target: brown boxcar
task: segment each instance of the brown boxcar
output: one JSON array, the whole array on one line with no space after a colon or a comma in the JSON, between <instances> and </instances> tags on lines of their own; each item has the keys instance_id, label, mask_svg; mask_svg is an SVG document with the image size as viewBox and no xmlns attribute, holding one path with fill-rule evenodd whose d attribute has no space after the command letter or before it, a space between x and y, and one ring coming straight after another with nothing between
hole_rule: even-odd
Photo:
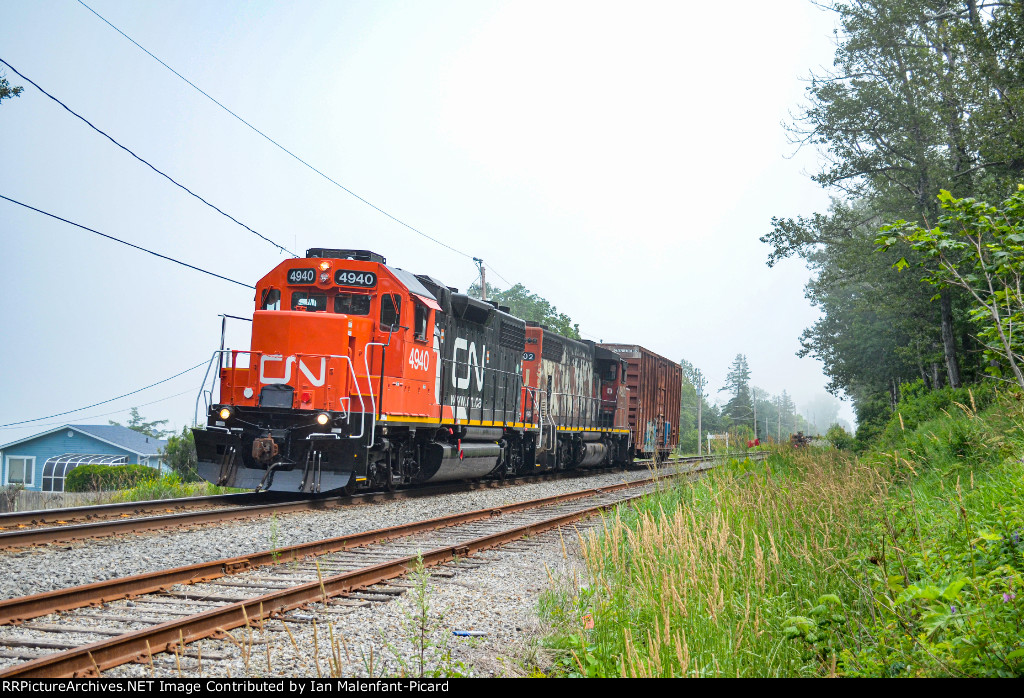
<instances>
[{"instance_id":1,"label":"brown boxcar","mask_svg":"<svg viewBox=\"0 0 1024 698\"><path fill-rule=\"evenodd\" d=\"M662 457L676 448L679 438L679 420L681 400L682 370L680 364L637 345L619 344L599 344L600 347L614 352L627 362L625 384L629 389L629 401L628 420L631 432L633 447L638 457L649 457L656 452Z\"/></svg>"}]
</instances>

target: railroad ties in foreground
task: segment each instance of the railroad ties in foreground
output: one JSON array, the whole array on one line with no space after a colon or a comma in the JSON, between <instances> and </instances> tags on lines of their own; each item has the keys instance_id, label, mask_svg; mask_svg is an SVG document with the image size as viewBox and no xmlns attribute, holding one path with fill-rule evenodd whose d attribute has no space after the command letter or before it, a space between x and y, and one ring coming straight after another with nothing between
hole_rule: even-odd
<instances>
[{"instance_id":1,"label":"railroad ties in foreground","mask_svg":"<svg viewBox=\"0 0 1024 698\"><path fill-rule=\"evenodd\" d=\"M606 469L560 472L502 480L466 481L386 492L371 492L357 495L285 497L278 493L247 493L169 500L162 500L0 514L0 550L29 546L108 537L112 535L166 530L180 527L204 525L307 511L316 511L386 501L516 485L525 483L567 479L581 479L610 471ZM664 464L700 462L700 457L672 459Z\"/></svg>"},{"instance_id":2,"label":"railroad ties in foreground","mask_svg":"<svg viewBox=\"0 0 1024 698\"><path fill-rule=\"evenodd\" d=\"M198 664L201 656L189 645L201 639L222 637L233 628L262 625L272 617L287 623L309 623L301 609L313 605L328 613L343 614L366 604L383 603L403 593L409 584L399 579L421 562L441 576L478 564L473 555L567 525L650 492L665 477L648 479L460 514L238 558L104 582L0 602L0 661L5 662L0 678L90 676L127 662L151 662L153 654L172 652L177 662L190 658ZM216 673L215 661L226 652L203 652L207 674ZM694 473L711 467L703 464L671 478ZM77 609L52 618L46 615L65 609Z\"/></svg>"}]
</instances>

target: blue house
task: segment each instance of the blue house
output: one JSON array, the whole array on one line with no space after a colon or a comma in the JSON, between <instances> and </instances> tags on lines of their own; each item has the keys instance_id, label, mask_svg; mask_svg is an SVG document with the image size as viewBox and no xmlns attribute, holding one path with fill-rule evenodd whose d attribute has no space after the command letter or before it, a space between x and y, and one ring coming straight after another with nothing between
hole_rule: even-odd
<instances>
[{"instance_id":1,"label":"blue house","mask_svg":"<svg viewBox=\"0 0 1024 698\"><path fill-rule=\"evenodd\" d=\"M0 484L23 484L26 490L53 492L63 492L65 478L72 469L83 464L123 465L130 464L141 464L162 470L166 469L161 452L168 442L132 430L121 425L67 425L0 446Z\"/></svg>"}]
</instances>

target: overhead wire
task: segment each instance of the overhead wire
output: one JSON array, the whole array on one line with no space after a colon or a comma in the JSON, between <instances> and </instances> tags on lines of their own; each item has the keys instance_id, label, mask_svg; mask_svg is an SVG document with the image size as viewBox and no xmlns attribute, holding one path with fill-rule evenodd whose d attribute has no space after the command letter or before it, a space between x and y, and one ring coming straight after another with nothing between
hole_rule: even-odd
<instances>
[{"instance_id":1,"label":"overhead wire","mask_svg":"<svg viewBox=\"0 0 1024 698\"><path fill-rule=\"evenodd\" d=\"M103 237L163 259L203 273L250 289L256 289L252 285L241 282L156 252L80 224L0 194L0 198L23 207Z\"/></svg>"},{"instance_id":2,"label":"overhead wire","mask_svg":"<svg viewBox=\"0 0 1024 698\"><path fill-rule=\"evenodd\" d=\"M198 364L171 376L141 388L112 398L79 408L32 419L4 424L0 424L0 428L4 428L41 421L82 411L118 400L167 382L190 372L208 364L210 360L204 360Z\"/></svg>"},{"instance_id":3,"label":"overhead wire","mask_svg":"<svg viewBox=\"0 0 1024 698\"><path fill-rule=\"evenodd\" d=\"M323 172L258 128L194 83L172 67L87 4L82 0L76 0L87 10L135 46L224 111L270 143L318 175L355 198L409 230L449 250L472 260L474 256L452 246L407 223L371 202ZM497 271L490 263L484 264L509 287L514 285Z\"/></svg>"},{"instance_id":4,"label":"overhead wire","mask_svg":"<svg viewBox=\"0 0 1024 698\"><path fill-rule=\"evenodd\" d=\"M315 167L305 160L285 147L253 125L196 85L136 41L81 0L77 0L80 4L101 20L171 72L226 112L281 150L317 174L355 198L407 229L449 250L472 260L473 256L442 241L405 222L361 196Z\"/></svg>"},{"instance_id":5,"label":"overhead wire","mask_svg":"<svg viewBox=\"0 0 1024 698\"><path fill-rule=\"evenodd\" d=\"M510 282L503 276L489 263L485 262L484 265L489 269L497 276L501 279L510 287L512 286L511 282Z\"/></svg>"},{"instance_id":6,"label":"overhead wire","mask_svg":"<svg viewBox=\"0 0 1024 698\"><path fill-rule=\"evenodd\" d=\"M155 400L132 406L136 408L148 406L169 400L187 394L194 394L194 390L187 390ZM129 408L124 408L104 413L78 416L74 419L85 420L101 417L105 417L126 412ZM39 424L32 424L33 428L68 424L63 420L59 421ZM4 430L17 429L24 429L28 427L26 426L5 426L0 428Z\"/></svg>"},{"instance_id":7,"label":"overhead wire","mask_svg":"<svg viewBox=\"0 0 1024 698\"><path fill-rule=\"evenodd\" d=\"M90 122L22 73L4 59L0 58L0 63L4 64L20 77L33 86L50 99L58 104L71 114L82 121L95 131L109 140L115 145L149 168L206 205L245 229L282 251L297 257L295 253L280 244L260 233L205 199L157 168Z\"/></svg>"}]
</instances>

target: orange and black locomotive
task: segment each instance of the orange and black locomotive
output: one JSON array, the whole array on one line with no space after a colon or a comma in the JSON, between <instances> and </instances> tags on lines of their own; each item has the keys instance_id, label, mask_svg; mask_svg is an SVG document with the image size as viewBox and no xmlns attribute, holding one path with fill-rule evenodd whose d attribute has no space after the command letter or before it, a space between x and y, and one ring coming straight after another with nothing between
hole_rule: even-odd
<instances>
[{"instance_id":1,"label":"orange and black locomotive","mask_svg":"<svg viewBox=\"0 0 1024 698\"><path fill-rule=\"evenodd\" d=\"M497 478L543 471L628 464L632 458L628 417L628 389L620 379L627 365L618 355L591 342L576 341L510 315L508 308L470 297L432 278L388 266L383 256L369 251L313 248L304 257L284 261L258 282L250 351L218 351L219 402L210 406L205 427L194 429L200 476L216 484L250 489L316 493L335 490L390 489L400 485L462 479Z\"/></svg>"}]
</instances>

